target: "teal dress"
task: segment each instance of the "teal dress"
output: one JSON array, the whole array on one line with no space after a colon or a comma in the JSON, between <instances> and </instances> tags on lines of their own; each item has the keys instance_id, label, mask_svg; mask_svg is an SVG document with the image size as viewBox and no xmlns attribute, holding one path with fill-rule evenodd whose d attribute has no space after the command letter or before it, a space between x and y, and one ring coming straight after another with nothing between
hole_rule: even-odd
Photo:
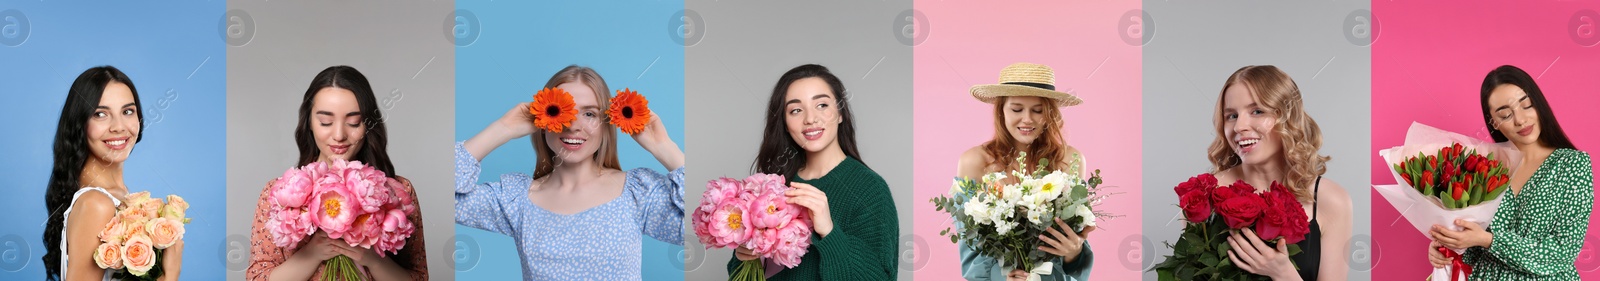
<instances>
[{"instance_id":1,"label":"teal dress","mask_svg":"<svg viewBox=\"0 0 1600 281\"><path fill-rule=\"evenodd\" d=\"M1569 149L1558 149L1542 163L1518 194L1506 192L1488 230L1493 234L1490 247L1471 247L1465 252L1463 260L1474 268L1469 280L1580 280L1574 264L1583 245L1594 201L1593 173L1589 156L1585 152Z\"/></svg>"},{"instance_id":2,"label":"teal dress","mask_svg":"<svg viewBox=\"0 0 1600 281\"><path fill-rule=\"evenodd\" d=\"M958 246L961 256L962 268L962 277L968 280L976 281L995 280L1006 280L1011 269L1001 265L1000 260L982 255L962 242ZM1050 275L1042 275L1040 279L1059 281L1088 280L1093 262L1093 253L1086 240L1082 250L1073 262L1064 264L1059 256L1051 261L1054 267Z\"/></svg>"}]
</instances>

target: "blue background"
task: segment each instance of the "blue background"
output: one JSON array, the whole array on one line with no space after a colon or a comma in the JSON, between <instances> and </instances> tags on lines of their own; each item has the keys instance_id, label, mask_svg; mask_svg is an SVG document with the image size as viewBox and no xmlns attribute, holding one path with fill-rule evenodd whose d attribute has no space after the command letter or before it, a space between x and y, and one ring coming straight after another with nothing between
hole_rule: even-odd
<instances>
[{"instance_id":1,"label":"blue background","mask_svg":"<svg viewBox=\"0 0 1600 281\"><path fill-rule=\"evenodd\" d=\"M191 204L181 278L187 280L222 280L225 266L221 250L224 233L224 133L225 49L217 25L226 5L223 1L201 2L148 2L98 1L66 4L58 2L7 1L0 9L21 11L31 25L25 42L17 46L0 46L0 95L5 101L0 112L0 160L0 183L9 194L0 199L0 280L40 280L44 275L40 258L46 253L41 237L46 214L42 199L53 161L51 149L57 121L71 82L86 68L111 64L129 75L139 93L144 116L143 141L136 144L123 169L130 191L148 190L154 195L180 194ZM22 33L0 33L3 37Z\"/></svg>"},{"instance_id":2,"label":"blue background","mask_svg":"<svg viewBox=\"0 0 1600 281\"><path fill-rule=\"evenodd\" d=\"M518 3L457 0L457 8L476 15L479 26L461 25L456 51L456 140L464 140L476 134L519 102L531 101L531 96L557 71L570 64L589 66L597 70L613 91L631 87L648 98L653 112L661 117L671 137L680 147L684 147L683 82L684 48L669 35L669 22L683 7L683 1L540 1L536 3ZM500 280L521 278L521 268L511 237L457 225L457 280ZM495 179L505 173L532 173L535 156L529 139L515 139L500 147L483 160L481 179ZM683 280L682 247L661 242L645 236L644 241L642 275L648 280ZM666 173L658 161L626 135L618 132L619 157L624 170L643 166ZM476 248L464 241L469 239L476 242ZM696 239L686 234L685 240Z\"/></svg>"}]
</instances>

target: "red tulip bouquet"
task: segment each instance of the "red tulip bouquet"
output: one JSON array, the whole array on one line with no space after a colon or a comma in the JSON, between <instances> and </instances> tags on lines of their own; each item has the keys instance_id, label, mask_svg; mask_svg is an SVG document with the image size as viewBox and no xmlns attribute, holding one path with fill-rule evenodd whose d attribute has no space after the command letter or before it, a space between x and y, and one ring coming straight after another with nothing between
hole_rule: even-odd
<instances>
[{"instance_id":1,"label":"red tulip bouquet","mask_svg":"<svg viewBox=\"0 0 1600 281\"><path fill-rule=\"evenodd\" d=\"M1493 143L1442 130L1414 122L1407 133L1405 144L1380 151L1397 183L1393 185L1375 185L1375 189L1410 221L1419 233L1427 233L1434 224L1460 230L1453 222L1457 219L1464 219L1487 227L1500 203L1500 197L1509 187L1509 167L1515 167L1520 159L1520 152L1510 145ZM1460 254L1464 249L1441 249L1456 261L1452 266L1434 270L1434 280L1462 280L1471 270L1461 259Z\"/></svg>"}]
</instances>

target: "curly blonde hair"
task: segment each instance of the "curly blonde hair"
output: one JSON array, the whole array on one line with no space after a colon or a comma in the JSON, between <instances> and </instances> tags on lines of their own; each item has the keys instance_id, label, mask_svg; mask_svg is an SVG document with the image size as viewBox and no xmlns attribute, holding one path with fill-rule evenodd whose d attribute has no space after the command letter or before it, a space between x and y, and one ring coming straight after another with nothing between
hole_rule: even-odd
<instances>
[{"instance_id":1,"label":"curly blonde hair","mask_svg":"<svg viewBox=\"0 0 1600 281\"><path fill-rule=\"evenodd\" d=\"M1282 140L1288 173L1285 177L1285 185L1302 201L1310 201L1313 197L1311 188L1319 176L1326 172L1326 163L1331 157L1318 154L1322 141L1320 129L1312 117L1305 113L1301 93L1295 83L1288 75L1272 65L1253 65L1240 68L1229 77L1219 95L1213 121L1216 133L1216 137L1208 150L1208 157L1216 173L1239 166L1242 161L1230 145L1224 134L1225 117L1222 116L1225 94L1228 89L1237 84L1248 88L1259 105L1278 117L1272 130Z\"/></svg>"}]
</instances>

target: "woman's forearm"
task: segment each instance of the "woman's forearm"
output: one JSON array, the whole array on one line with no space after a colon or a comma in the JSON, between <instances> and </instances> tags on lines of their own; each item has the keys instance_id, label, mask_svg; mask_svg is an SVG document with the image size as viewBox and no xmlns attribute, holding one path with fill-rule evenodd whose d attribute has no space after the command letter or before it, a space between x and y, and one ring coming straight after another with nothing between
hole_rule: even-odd
<instances>
[{"instance_id":1,"label":"woman's forearm","mask_svg":"<svg viewBox=\"0 0 1600 281\"><path fill-rule=\"evenodd\" d=\"M320 264L320 261L310 261L291 257L272 269L268 277L269 281L301 281L310 279Z\"/></svg>"},{"instance_id":2,"label":"woman's forearm","mask_svg":"<svg viewBox=\"0 0 1600 281\"><path fill-rule=\"evenodd\" d=\"M373 280L411 280L410 271L400 266L389 258L377 258L365 265L371 271Z\"/></svg>"},{"instance_id":3,"label":"woman's forearm","mask_svg":"<svg viewBox=\"0 0 1600 281\"><path fill-rule=\"evenodd\" d=\"M501 122L497 121L492 123L477 134L465 141L463 145L467 152L472 155L475 161L480 161L496 148L506 143L515 138L505 126Z\"/></svg>"},{"instance_id":4,"label":"woman's forearm","mask_svg":"<svg viewBox=\"0 0 1600 281\"><path fill-rule=\"evenodd\" d=\"M684 166L685 155L676 143L669 139L665 139L652 147L645 148L669 171L676 170Z\"/></svg>"},{"instance_id":5,"label":"woman's forearm","mask_svg":"<svg viewBox=\"0 0 1600 281\"><path fill-rule=\"evenodd\" d=\"M161 280L175 281L179 280L180 269L176 267L164 267L163 274Z\"/></svg>"}]
</instances>

